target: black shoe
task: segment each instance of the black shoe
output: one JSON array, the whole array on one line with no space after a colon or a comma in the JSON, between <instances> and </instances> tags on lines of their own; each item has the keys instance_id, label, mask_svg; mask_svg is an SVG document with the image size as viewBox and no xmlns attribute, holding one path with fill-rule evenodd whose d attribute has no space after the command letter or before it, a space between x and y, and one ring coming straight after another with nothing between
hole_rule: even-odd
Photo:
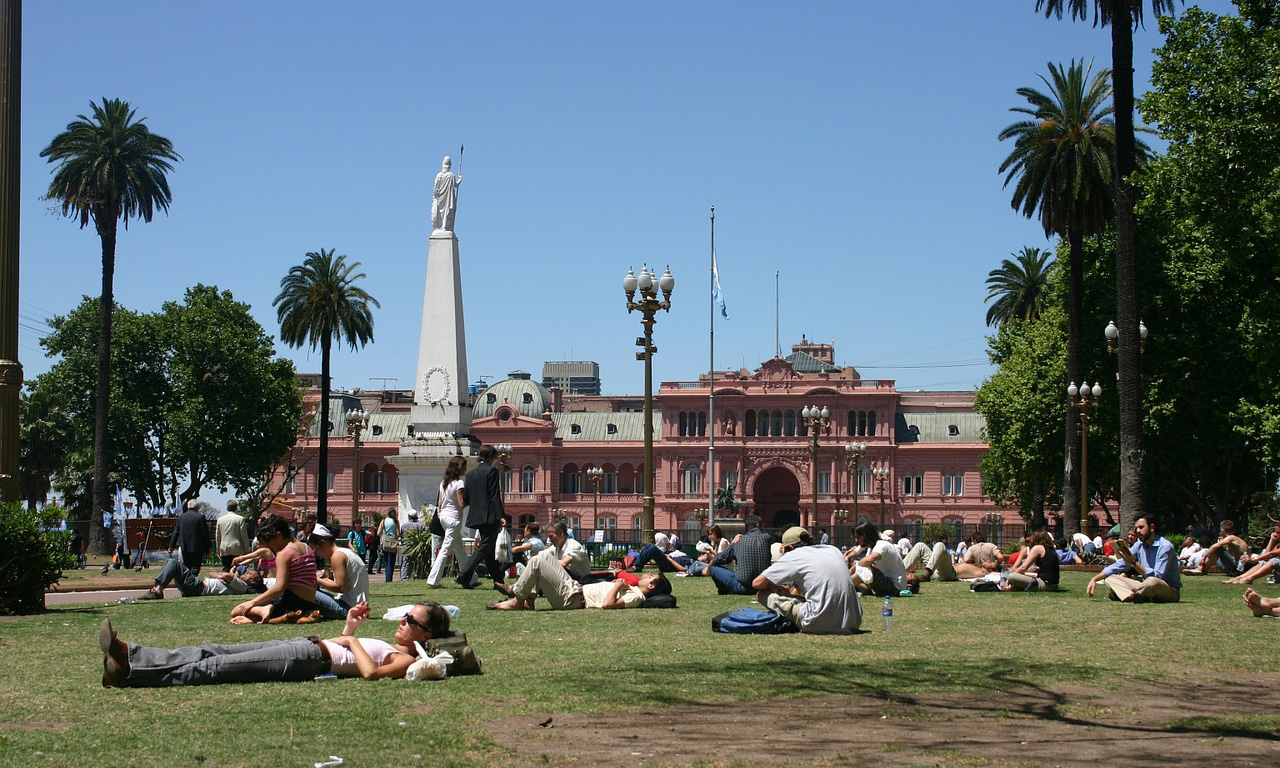
<instances>
[{"instance_id":1,"label":"black shoe","mask_svg":"<svg viewBox=\"0 0 1280 768\"><path fill-rule=\"evenodd\" d=\"M469 590L474 589L476 585L472 584L468 582L463 582L462 580L455 578L454 580L461 588Z\"/></svg>"},{"instance_id":2,"label":"black shoe","mask_svg":"<svg viewBox=\"0 0 1280 768\"><path fill-rule=\"evenodd\" d=\"M159 600L164 599L163 592L153 590L149 590L137 599L142 600Z\"/></svg>"},{"instance_id":3,"label":"black shoe","mask_svg":"<svg viewBox=\"0 0 1280 768\"><path fill-rule=\"evenodd\" d=\"M493 589L509 597L516 597L513 586L499 582L495 582L493 585Z\"/></svg>"}]
</instances>

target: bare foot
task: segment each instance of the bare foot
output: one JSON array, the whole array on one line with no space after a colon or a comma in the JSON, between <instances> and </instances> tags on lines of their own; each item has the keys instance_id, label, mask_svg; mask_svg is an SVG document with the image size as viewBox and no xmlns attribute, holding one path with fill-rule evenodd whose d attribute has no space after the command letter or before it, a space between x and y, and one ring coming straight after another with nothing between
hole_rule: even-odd
<instances>
[{"instance_id":1,"label":"bare foot","mask_svg":"<svg viewBox=\"0 0 1280 768\"><path fill-rule=\"evenodd\" d=\"M1243 595L1244 601L1253 613L1255 617L1260 617L1270 612L1262 605L1262 596L1251 588L1247 588Z\"/></svg>"},{"instance_id":2,"label":"bare foot","mask_svg":"<svg viewBox=\"0 0 1280 768\"><path fill-rule=\"evenodd\" d=\"M487 609L494 610L512 611L529 610L529 607L522 601L516 598L512 598L501 602L487 606Z\"/></svg>"},{"instance_id":3,"label":"bare foot","mask_svg":"<svg viewBox=\"0 0 1280 768\"><path fill-rule=\"evenodd\" d=\"M297 623L302 616L302 611L292 611L273 618L268 619L266 623L274 624Z\"/></svg>"},{"instance_id":4,"label":"bare foot","mask_svg":"<svg viewBox=\"0 0 1280 768\"><path fill-rule=\"evenodd\" d=\"M241 625L253 624L258 623L246 616L235 616L230 619L229 623L233 625Z\"/></svg>"}]
</instances>

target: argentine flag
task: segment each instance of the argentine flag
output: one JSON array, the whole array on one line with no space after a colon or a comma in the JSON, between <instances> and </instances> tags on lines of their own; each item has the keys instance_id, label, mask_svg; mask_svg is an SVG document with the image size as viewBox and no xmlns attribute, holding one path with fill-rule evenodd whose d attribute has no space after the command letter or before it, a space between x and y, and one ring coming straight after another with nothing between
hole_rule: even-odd
<instances>
[{"instance_id":1,"label":"argentine flag","mask_svg":"<svg viewBox=\"0 0 1280 768\"><path fill-rule=\"evenodd\" d=\"M720 312L725 319L729 319L729 317L721 288L715 252L713 249L712 260L712 275L713 279L712 296L715 305L719 308Z\"/></svg>"}]
</instances>

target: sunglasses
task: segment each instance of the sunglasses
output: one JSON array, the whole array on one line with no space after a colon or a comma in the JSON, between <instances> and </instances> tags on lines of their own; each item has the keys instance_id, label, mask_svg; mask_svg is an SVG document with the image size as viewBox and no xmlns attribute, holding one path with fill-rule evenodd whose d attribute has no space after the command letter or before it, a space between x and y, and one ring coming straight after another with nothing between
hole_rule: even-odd
<instances>
[{"instance_id":1,"label":"sunglasses","mask_svg":"<svg viewBox=\"0 0 1280 768\"><path fill-rule=\"evenodd\" d=\"M410 614L406 614L402 617L402 621L404 621L411 625L423 630L426 631L425 625L421 623L417 620Z\"/></svg>"}]
</instances>

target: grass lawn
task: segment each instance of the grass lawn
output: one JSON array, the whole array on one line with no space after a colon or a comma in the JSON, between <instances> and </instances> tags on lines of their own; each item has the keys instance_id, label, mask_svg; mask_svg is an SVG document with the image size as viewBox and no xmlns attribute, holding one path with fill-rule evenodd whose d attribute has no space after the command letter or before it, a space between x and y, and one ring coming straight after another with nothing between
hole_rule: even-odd
<instances>
[{"instance_id":1,"label":"grass lawn","mask_svg":"<svg viewBox=\"0 0 1280 768\"><path fill-rule=\"evenodd\" d=\"M784 712L791 702L825 697L854 702L893 695L966 696L996 702L1019 691L1072 686L1096 689L1103 697L1129 684L1157 689L1193 677L1220 680L1280 679L1276 645L1280 621L1254 619L1239 600L1243 588L1221 585L1219 577L1188 578L1181 605L1122 605L1083 596L1086 574L1064 573L1065 594L971 594L966 584L929 584L919 596L897 599L893 632L880 632L879 601L863 599L867 633L852 637L720 635L709 631L714 614L750 603L746 597L717 596L709 579L675 579L676 611L485 612L496 592L453 588L431 592L430 597L463 609L454 626L466 631L487 673L430 683L350 681L157 689L102 689L96 627L108 615L124 641L160 646L286 638L301 634L336 635L342 625L232 627L225 622L233 597L178 599L127 605L82 604L55 608L42 615L0 621L0 766L308 766L339 754L349 766L454 766L524 765L533 762L498 739L495 725L588 713L634 718L641 741L646 738L642 717L693 702L767 702ZM1193 699L1181 703L1178 717L1158 726L1173 732L1280 740L1280 718L1267 712L1205 710ZM373 582L375 613L423 598L418 582ZM1040 719L1090 718L1089 704L1058 705ZM392 624L371 620L362 634L390 639ZM717 743L748 743L753 734L740 730L722 735ZM938 752L934 765L985 764ZM912 720L913 708L886 709L881 718ZM731 756L683 764L736 765ZM881 746L881 760L894 765L892 743ZM1275 702L1272 686L1257 698ZM1257 585L1268 596L1279 588Z\"/></svg>"}]
</instances>

